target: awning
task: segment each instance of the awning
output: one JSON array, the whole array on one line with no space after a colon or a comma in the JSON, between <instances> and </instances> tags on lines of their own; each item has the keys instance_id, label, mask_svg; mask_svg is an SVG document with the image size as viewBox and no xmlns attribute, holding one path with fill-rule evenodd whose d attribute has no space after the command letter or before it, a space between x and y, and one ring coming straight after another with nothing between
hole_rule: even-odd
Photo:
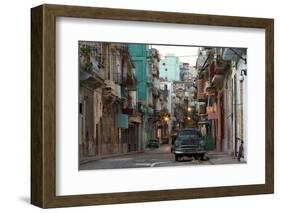
<instances>
[{"instance_id":1,"label":"awning","mask_svg":"<svg viewBox=\"0 0 281 213\"><path fill-rule=\"evenodd\" d=\"M119 112L116 116L117 126L119 128L123 128L127 129L128 127L128 115L120 113Z\"/></svg>"}]
</instances>

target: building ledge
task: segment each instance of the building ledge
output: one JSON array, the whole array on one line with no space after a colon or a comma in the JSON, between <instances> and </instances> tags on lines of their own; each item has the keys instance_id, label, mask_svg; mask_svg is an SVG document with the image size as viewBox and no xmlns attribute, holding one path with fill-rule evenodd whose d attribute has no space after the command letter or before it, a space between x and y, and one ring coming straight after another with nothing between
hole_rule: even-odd
<instances>
[{"instance_id":1,"label":"building ledge","mask_svg":"<svg viewBox=\"0 0 281 213\"><path fill-rule=\"evenodd\" d=\"M89 73L81 72L80 70L80 74L84 75L88 75L87 76L86 80L82 80L81 83L81 85L84 85L93 89L95 89L101 87L105 85L104 80L98 73L94 72L90 74Z\"/></svg>"}]
</instances>

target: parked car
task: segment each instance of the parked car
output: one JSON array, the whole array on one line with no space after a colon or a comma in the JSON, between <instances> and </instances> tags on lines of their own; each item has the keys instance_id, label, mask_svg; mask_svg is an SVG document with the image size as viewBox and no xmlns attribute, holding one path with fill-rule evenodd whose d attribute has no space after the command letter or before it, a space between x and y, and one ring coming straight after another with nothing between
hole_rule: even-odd
<instances>
[{"instance_id":1,"label":"parked car","mask_svg":"<svg viewBox=\"0 0 281 213\"><path fill-rule=\"evenodd\" d=\"M147 145L147 148L159 148L159 143L157 139L150 139Z\"/></svg>"},{"instance_id":2,"label":"parked car","mask_svg":"<svg viewBox=\"0 0 281 213\"><path fill-rule=\"evenodd\" d=\"M184 157L186 156L189 157L194 157L195 159L204 160L205 158L206 150L205 145L205 141L204 141L200 131L198 129L194 128L186 128L179 131L176 139L173 145L171 150L175 156L175 160L178 161Z\"/></svg>"}]
</instances>

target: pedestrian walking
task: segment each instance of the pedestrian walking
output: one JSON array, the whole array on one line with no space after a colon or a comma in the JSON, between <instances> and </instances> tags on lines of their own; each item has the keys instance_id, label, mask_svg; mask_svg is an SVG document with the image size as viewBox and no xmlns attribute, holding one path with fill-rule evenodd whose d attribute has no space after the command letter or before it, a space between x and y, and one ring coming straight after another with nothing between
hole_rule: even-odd
<instances>
[{"instance_id":1,"label":"pedestrian walking","mask_svg":"<svg viewBox=\"0 0 281 213\"><path fill-rule=\"evenodd\" d=\"M204 124L201 128L201 133L203 138L205 139L206 138L207 130L205 125Z\"/></svg>"},{"instance_id":2,"label":"pedestrian walking","mask_svg":"<svg viewBox=\"0 0 281 213\"><path fill-rule=\"evenodd\" d=\"M241 141L239 148L238 157L237 159L240 163L240 159L243 158L244 158L244 150L243 143L245 142Z\"/></svg>"}]
</instances>

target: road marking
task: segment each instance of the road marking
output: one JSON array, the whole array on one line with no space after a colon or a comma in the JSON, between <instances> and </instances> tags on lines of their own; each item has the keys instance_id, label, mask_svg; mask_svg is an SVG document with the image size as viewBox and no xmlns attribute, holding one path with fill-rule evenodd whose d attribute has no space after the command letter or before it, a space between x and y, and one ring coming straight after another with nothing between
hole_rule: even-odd
<instances>
[{"instance_id":1,"label":"road marking","mask_svg":"<svg viewBox=\"0 0 281 213\"><path fill-rule=\"evenodd\" d=\"M161 164L167 163L169 162L157 162L153 163L137 163L134 165L139 166L154 167Z\"/></svg>"},{"instance_id":2,"label":"road marking","mask_svg":"<svg viewBox=\"0 0 281 213\"><path fill-rule=\"evenodd\" d=\"M160 164L169 163L167 162L157 162L153 163L149 166L152 167L153 167Z\"/></svg>"},{"instance_id":3,"label":"road marking","mask_svg":"<svg viewBox=\"0 0 281 213\"><path fill-rule=\"evenodd\" d=\"M137 163L134 165L139 166L145 166L150 167L152 165L149 163Z\"/></svg>"}]
</instances>

